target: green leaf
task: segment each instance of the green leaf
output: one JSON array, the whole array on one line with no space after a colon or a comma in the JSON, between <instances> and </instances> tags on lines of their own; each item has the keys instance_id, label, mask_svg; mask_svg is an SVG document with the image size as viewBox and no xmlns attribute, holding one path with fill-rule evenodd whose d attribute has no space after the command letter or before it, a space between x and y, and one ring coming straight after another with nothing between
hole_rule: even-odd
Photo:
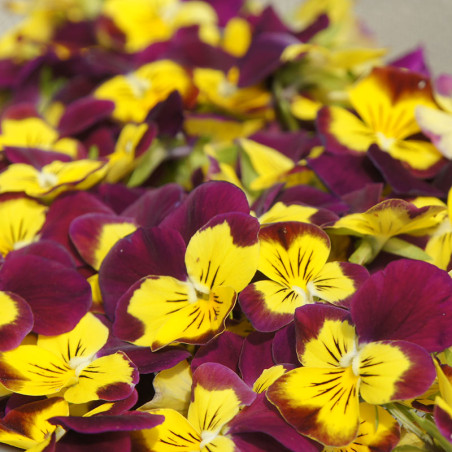
<instances>
[{"instance_id":1,"label":"green leaf","mask_svg":"<svg viewBox=\"0 0 452 452\"><path fill-rule=\"evenodd\" d=\"M98 146L94 145L91 145L88 152L88 158L92 160L97 160L99 156L99 150Z\"/></svg>"},{"instance_id":2,"label":"green leaf","mask_svg":"<svg viewBox=\"0 0 452 452\"><path fill-rule=\"evenodd\" d=\"M446 362L447 365L452 366L452 350L449 348L444 350L444 355Z\"/></svg>"},{"instance_id":3,"label":"green leaf","mask_svg":"<svg viewBox=\"0 0 452 452\"><path fill-rule=\"evenodd\" d=\"M146 181L155 169L164 161L167 156L167 152L165 148L156 139L151 146L138 160L138 165L132 173L128 181L127 186L131 187L135 187L139 186Z\"/></svg>"},{"instance_id":4,"label":"green leaf","mask_svg":"<svg viewBox=\"0 0 452 452\"><path fill-rule=\"evenodd\" d=\"M387 252L393 254L403 257L417 260L428 261L432 258L423 250L419 247L397 237L392 237L385 243L382 249Z\"/></svg>"}]
</instances>

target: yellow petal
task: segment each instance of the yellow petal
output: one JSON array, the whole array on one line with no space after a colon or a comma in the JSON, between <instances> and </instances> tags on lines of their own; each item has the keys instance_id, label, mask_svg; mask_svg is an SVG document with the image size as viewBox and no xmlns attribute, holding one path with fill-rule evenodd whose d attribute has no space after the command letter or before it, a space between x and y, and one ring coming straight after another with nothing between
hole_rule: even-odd
<instances>
[{"instance_id":1,"label":"yellow petal","mask_svg":"<svg viewBox=\"0 0 452 452\"><path fill-rule=\"evenodd\" d=\"M358 379L350 368L343 369L339 368L326 369L302 367L289 372L280 377L268 390L267 396L272 403L276 405L283 417L301 433L311 437L327 445L342 446L351 442L356 436L359 425L359 412Z\"/></svg>"},{"instance_id":2,"label":"yellow petal","mask_svg":"<svg viewBox=\"0 0 452 452\"><path fill-rule=\"evenodd\" d=\"M309 223L312 216L319 210L310 206L299 205L297 204L287 205L281 202L276 202L269 210L259 217L260 225L278 222L292 221L296 221Z\"/></svg>"},{"instance_id":3,"label":"yellow petal","mask_svg":"<svg viewBox=\"0 0 452 452\"><path fill-rule=\"evenodd\" d=\"M158 409L150 410L149 413L158 415L162 415L166 418L163 423L156 426L151 429L147 429L132 433L132 442L134 446L133 450L146 450L156 452L174 452L175 450L183 452L192 452L200 450L201 440L200 432L189 423L186 418L176 411L168 408L169 409Z\"/></svg>"}]
</instances>

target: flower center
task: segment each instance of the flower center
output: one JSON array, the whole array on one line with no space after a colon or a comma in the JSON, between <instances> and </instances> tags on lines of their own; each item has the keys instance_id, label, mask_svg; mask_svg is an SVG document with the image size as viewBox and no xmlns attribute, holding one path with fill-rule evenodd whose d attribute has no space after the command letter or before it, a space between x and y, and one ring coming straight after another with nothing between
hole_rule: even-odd
<instances>
[{"instance_id":1,"label":"flower center","mask_svg":"<svg viewBox=\"0 0 452 452\"><path fill-rule=\"evenodd\" d=\"M352 371L355 376L359 377L360 373L359 374L360 362L360 351L356 348L356 344L354 344L353 349L348 352L342 356L339 362L340 367L346 368L351 367Z\"/></svg>"},{"instance_id":2,"label":"flower center","mask_svg":"<svg viewBox=\"0 0 452 452\"><path fill-rule=\"evenodd\" d=\"M388 152L393 145L396 140L397 139L388 137L381 132L376 132L376 139L378 144L380 148Z\"/></svg>"},{"instance_id":3,"label":"flower center","mask_svg":"<svg viewBox=\"0 0 452 452\"><path fill-rule=\"evenodd\" d=\"M58 180L58 178L56 174L50 173L40 172L37 177L37 179L38 183L41 188L49 188L53 187L57 184Z\"/></svg>"},{"instance_id":4,"label":"flower center","mask_svg":"<svg viewBox=\"0 0 452 452\"><path fill-rule=\"evenodd\" d=\"M149 80L138 77L134 74L130 74L126 76L127 81L132 90L133 94L136 98L143 98L148 90L149 90L151 86L151 82Z\"/></svg>"},{"instance_id":5,"label":"flower center","mask_svg":"<svg viewBox=\"0 0 452 452\"><path fill-rule=\"evenodd\" d=\"M208 444L212 441L218 436L218 432L212 431L203 431L201 434L201 441L200 445L199 450L201 450Z\"/></svg>"}]
</instances>

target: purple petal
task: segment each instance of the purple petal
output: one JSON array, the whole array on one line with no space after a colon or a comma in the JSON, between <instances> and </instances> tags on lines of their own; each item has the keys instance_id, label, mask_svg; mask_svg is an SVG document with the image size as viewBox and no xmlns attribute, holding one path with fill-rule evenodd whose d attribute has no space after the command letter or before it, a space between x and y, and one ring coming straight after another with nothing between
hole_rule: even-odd
<instances>
[{"instance_id":1,"label":"purple petal","mask_svg":"<svg viewBox=\"0 0 452 452\"><path fill-rule=\"evenodd\" d=\"M149 190L122 212L123 216L134 218L137 223L144 228L148 228L158 226L168 214L172 212L183 200L185 196L183 190L179 185L171 183L161 187Z\"/></svg>"},{"instance_id":2,"label":"purple petal","mask_svg":"<svg viewBox=\"0 0 452 452\"><path fill-rule=\"evenodd\" d=\"M249 213L249 206L245 194L236 186L227 182L218 181L204 183L193 190L182 204L165 218L161 224L162 227L175 229L180 232L187 244L192 235L212 218L216 215L229 212L236 212Z\"/></svg>"},{"instance_id":3,"label":"purple petal","mask_svg":"<svg viewBox=\"0 0 452 452\"><path fill-rule=\"evenodd\" d=\"M154 415L149 413L134 411L136 412L128 412L121 415L97 415L89 417L80 417L70 416L66 417L60 416L52 418L48 421L54 425L59 425L68 430L72 430L81 433L89 433L87 434L121 431L135 431L143 429L149 429L161 424L164 420L164 416Z\"/></svg>"},{"instance_id":4,"label":"purple petal","mask_svg":"<svg viewBox=\"0 0 452 452\"><path fill-rule=\"evenodd\" d=\"M114 314L118 300L134 283L143 277L150 275L169 275L181 280L186 280L186 274L184 261L185 255L185 245L179 233L173 229L153 228L147 230L140 228L132 234L118 241L105 258L99 271L99 284L101 289L105 310L110 319L114 319Z\"/></svg>"},{"instance_id":5,"label":"purple petal","mask_svg":"<svg viewBox=\"0 0 452 452\"><path fill-rule=\"evenodd\" d=\"M217 363L229 368L236 373L239 371L239 359L244 339L241 337L229 331L225 331L225 332L211 340L205 345L200 347L193 358L191 365L193 371L203 364L209 362Z\"/></svg>"},{"instance_id":6,"label":"purple petal","mask_svg":"<svg viewBox=\"0 0 452 452\"><path fill-rule=\"evenodd\" d=\"M426 62L424 54L424 49L422 46L418 46L417 48L412 51L405 54L395 60L389 62L390 67L391 66L408 69L409 71L414 72L426 77L430 77L430 71Z\"/></svg>"},{"instance_id":7,"label":"purple petal","mask_svg":"<svg viewBox=\"0 0 452 452\"><path fill-rule=\"evenodd\" d=\"M251 387L264 370L274 366L273 355L272 357L273 334L254 332L247 337L243 343L242 351L240 357L240 361L239 365L241 374L244 381Z\"/></svg>"},{"instance_id":8,"label":"purple petal","mask_svg":"<svg viewBox=\"0 0 452 452\"><path fill-rule=\"evenodd\" d=\"M284 447L270 436L266 434L260 433L236 433L232 438L239 451L254 452L272 452L276 451L281 452L291 452L290 450Z\"/></svg>"},{"instance_id":9,"label":"purple petal","mask_svg":"<svg viewBox=\"0 0 452 452\"><path fill-rule=\"evenodd\" d=\"M23 256L32 255L53 261L55 261L69 268L75 268L75 263L72 257L66 249L61 245L51 240L44 240L42 239L38 242L32 243L24 247L14 251L12 253L17 256Z\"/></svg>"},{"instance_id":10,"label":"purple petal","mask_svg":"<svg viewBox=\"0 0 452 452\"><path fill-rule=\"evenodd\" d=\"M350 213L354 213L363 212L369 209L379 202L381 201L381 197L383 188L383 184L379 183L375 184L369 184L357 190L348 193L341 198L350 206Z\"/></svg>"},{"instance_id":11,"label":"purple petal","mask_svg":"<svg viewBox=\"0 0 452 452\"><path fill-rule=\"evenodd\" d=\"M43 166L47 165L56 160L67 162L71 161L71 157L65 154L60 153L47 150L42 150L33 148L29 148L5 146L4 151L7 159L12 163L22 163L30 165L37 169L41 169Z\"/></svg>"},{"instance_id":12,"label":"purple petal","mask_svg":"<svg viewBox=\"0 0 452 452\"><path fill-rule=\"evenodd\" d=\"M120 214L128 207L137 200L145 193L145 189L140 187L134 188L130 188L122 184L102 184L97 188L100 199L105 203L107 207L113 209L114 213Z\"/></svg>"},{"instance_id":13,"label":"purple petal","mask_svg":"<svg viewBox=\"0 0 452 452\"><path fill-rule=\"evenodd\" d=\"M4 351L11 350L19 346L23 339L33 328L33 314L31 309L24 299L16 294L8 292L0 293L0 303L2 312L14 313L15 317L13 321L6 324L0 324L0 351ZM8 309L3 304L4 300L8 303Z\"/></svg>"},{"instance_id":14,"label":"purple petal","mask_svg":"<svg viewBox=\"0 0 452 452\"><path fill-rule=\"evenodd\" d=\"M73 329L81 318L86 314L91 304L91 288L87 281L75 270L57 262L32 255L17 255L11 253L7 257L0 273L0 285L3 290L13 292L25 299L32 309L35 321L33 331L39 334L50 335L56 335L64 333Z\"/></svg>"},{"instance_id":15,"label":"purple petal","mask_svg":"<svg viewBox=\"0 0 452 452\"><path fill-rule=\"evenodd\" d=\"M75 135L85 130L104 119L108 118L113 111L115 106L112 101L95 99L96 98L87 97L75 101L69 105L60 120L58 127L61 136L70 136Z\"/></svg>"},{"instance_id":16,"label":"purple petal","mask_svg":"<svg viewBox=\"0 0 452 452\"><path fill-rule=\"evenodd\" d=\"M368 342L380 340L402 340L412 342L421 346L430 352L441 351L452 345L452 280L447 272L439 269L433 265L420 261L403 259L390 263L385 270L373 274L354 295L350 304L352 318L356 325L357 332L362 342Z\"/></svg>"},{"instance_id":17,"label":"purple petal","mask_svg":"<svg viewBox=\"0 0 452 452\"><path fill-rule=\"evenodd\" d=\"M367 154L370 159L388 183L392 188L395 195L402 196L434 196L441 197L443 193L428 183L412 175L412 173L405 168L401 162L393 158L386 152L379 149L377 145L371 145Z\"/></svg>"},{"instance_id":18,"label":"purple petal","mask_svg":"<svg viewBox=\"0 0 452 452\"><path fill-rule=\"evenodd\" d=\"M46 217L46 221L41 232L41 238L53 240L64 246L71 254L79 265L83 265L83 261L79 256L74 246L71 242L69 236L69 226L74 219L83 214L96 212L111 214L112 210L92 195L85 192L73 192L62 195L55 200L50 207Z\"/></svg>"},{"instance_id":19,"label":"purple petal","mask_svg":"<svg viewBox=\"0 0 452 452\"><path fill-rule=\"evenodd\" d=\"M266 31L256 36L253 40L246 54L241 60L239 64L240 75L238 85L240 87L254 85L262 81L283 64L280 57L285 48L293 44L298 44L301 42L289 33L281 32L272 32Z\"/></svg>"},{"instance_id":20,"label":"purple petal","mask_svg":"<svg viewBox=\"0 0 452 452\"><path fill-rule=\"evenodd\" d=\"M312 23L296 35L299 40L303 42L307 42L311 40L316 34L325 29L330 25L330 21L327 14L322 14L315 18L315 19Z\"/></svg>"},{"instance_id":21,"label":"purple petal","mask_svg":"<svg viewBox=\"0 0 452 452\"><path fill-rule=\"evenodd\" d=\"M68 431L57 444L57 452L98 452L102 451L115 452L132 452L131 446L130 432L112 432L96 434L88 434L84 435L73 431Z\"/></svg>"},{"instance_id":22,"label":"purple petal","mask_svg":"<svg viewBox=\"0 0 452 452\"><path fill-rule=\"evenodd\" d=\"M229 424L228 434L234 435L238 433L261 432L269 435L291 451L296 452L316 452L321 450L321 446L313 441L301 435L281 417L276 407L266 400L265 394L258 394L257 398L249 407L245 407Z\"/></svg>"},{"instance_id":23,"label":"purple petal","mask_svg":"<svg viewBox=\"0 0 452 452\"><path fill-rule=\"evenodd\" d=\"M439 94L440 94L447 97L451 97L452 95L452 75L448 74L441 74L436 78L435 83L435 87Z\"/></svg>"},{"instance_id":24,"label":"purple petal","mask_svg":"<svg viewBox=\"0 0 452 452\"><path fill-rule=\"evenodd\" d=\"M375 169L369 159L364 156L360 156L324 153L320 157L313 159L309 159L308 165L332 192L339 195L344 195L350 192L360 189L364 186L381 181L381 177Z\"/></svg>"},{"instance_id":25,"label":"purple petal","mask_svg":"<svg viewBox=\"0 0 452 452\"><path fill-rule=\"evenodd\" d=\"M209 4L214 8L217 14L218 18L218 24L220 27L224 27L230 19L234 18L239 15L239 13L244 4L244 0L209 0Z\"/></svg>"},{"instance_id":26,"label":"purple petal","mask_svg":"<svg viewBox=\"0 0 452 452\"><path fill-rule=\"evenodd\" d=\"M298 357L296 351L296 339L295 326L292 321L289 325L283 328L276 332L274 338L272 348L273 357L275 364L286 364L284 363L292 364L298 367L299 363Z\"/></svg>"},{"instance_id":27,"label":"purple petal","mask_svg":"<svg viewBox=\"0 0 452 452\"><path fill-rule=\"evenodd\" d=\"M151 121L156 124L160 135L167 135L172 137L183 130L182 129L184 120L183 105L182 97L178 91L173 91L166 99L160 102L151 109L145 121Z\"/></svg>"},{"instance_id":28,"label":"purple petal","mask_svg":"<svg viewBox=\"0 0 452 452\"><path fill-rule=\"evenodd\" d=\"M452 443L452 418L450 414L446 411L442 409L439 405L436 405L434 409L434 419L440 433Z\"/></svg>"},{"instance_id":29,"label":"purple petal","mask_svg":"<svg viewBox=\"0 0 452 452\"><path fill-rule=\"evenodd\" d=\"M226 389L233 389L241 404L249 405L256 399L256 394L241 380L237 374L227 367L216 363L204 363L199 366L193 374L193 388L198 385L200 385L208 391L220 391Z\"/></svg>"}]
</instances>

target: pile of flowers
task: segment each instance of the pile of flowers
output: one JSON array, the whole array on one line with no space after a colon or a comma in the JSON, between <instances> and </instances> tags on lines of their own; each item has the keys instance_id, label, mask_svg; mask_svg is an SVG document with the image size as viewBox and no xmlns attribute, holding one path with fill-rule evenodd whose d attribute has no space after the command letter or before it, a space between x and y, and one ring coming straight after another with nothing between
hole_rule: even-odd
<instances>
[{"instance_id":1,"label":"pile of flowers","mask_svg":"<svg viewBox=\"0 0 452 452\"><path fill-rule=\"evenodd\" d=\"M452 121L452 75L431 76L421 47L391 62L354 15L351 0L308 0L285 22L272 10L244 0L38 0L9 3L25 20L0 39L0 443L31 451L206 452L452 450Z\"/></svg>"}]
</instances>

